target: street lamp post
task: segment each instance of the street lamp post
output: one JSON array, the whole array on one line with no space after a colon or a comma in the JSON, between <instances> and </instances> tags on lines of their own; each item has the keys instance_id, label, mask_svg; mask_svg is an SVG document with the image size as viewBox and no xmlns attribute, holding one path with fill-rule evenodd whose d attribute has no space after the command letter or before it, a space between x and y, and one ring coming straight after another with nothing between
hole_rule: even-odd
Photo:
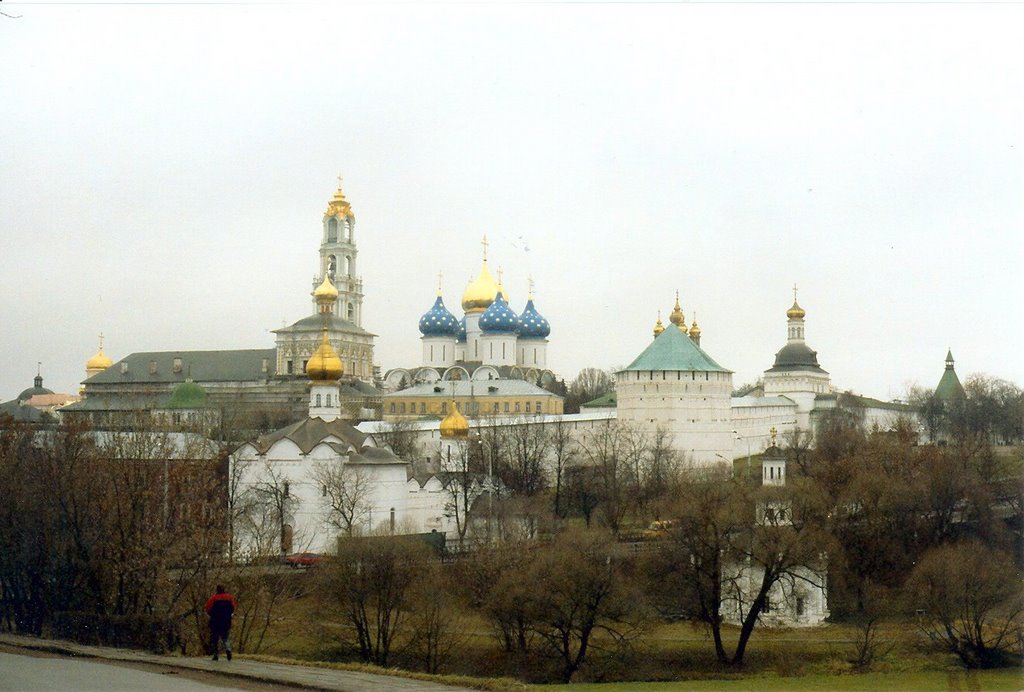
<instances>
[{"instance_id":1,"label":"street lamp post","mask_svg":"<svg viewBox=\"0 0 1024 692\"><path fill-rule=\"evenodd\" d=\"M736 435L736 440L743 440L746 442L747 450L747 478L749 482L751 475L751 451L749 438L742 435L736 430L731 431Z\"/></svg>"}]
</instances>

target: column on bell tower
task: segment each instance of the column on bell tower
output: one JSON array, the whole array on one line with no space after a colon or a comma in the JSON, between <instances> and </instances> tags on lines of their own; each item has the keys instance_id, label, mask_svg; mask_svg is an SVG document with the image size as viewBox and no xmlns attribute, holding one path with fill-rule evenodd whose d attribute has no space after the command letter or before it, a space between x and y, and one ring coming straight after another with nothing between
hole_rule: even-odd
<instances>
[{"instance_id":1,"label":"column on bell tower","mask_svg":"<svg viewBox=\"0 0 1024 692\"><path fill-rule=\"evenodd\" d=\"M339 176L339 184L323 215L323 234L320 249L320 271L313 281L314 288L320 285L324 278L329 278L340 294L333 308L334 314L353 323L357 326L362 327L362 311L363 289L362 282L357 273L357 249L354 235L355 219L351 207L341 187L341 180Z\"/></svg>"}]
</instances>

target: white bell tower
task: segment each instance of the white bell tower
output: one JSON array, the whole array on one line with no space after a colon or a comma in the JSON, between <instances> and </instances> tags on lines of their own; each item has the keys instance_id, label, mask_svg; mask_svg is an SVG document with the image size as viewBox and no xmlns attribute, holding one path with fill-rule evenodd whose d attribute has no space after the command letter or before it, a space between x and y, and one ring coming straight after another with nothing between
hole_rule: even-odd
<instances>
[{"instance_id":1,"label":"white bell tower","mask_svg":"<svg viewBox=\"0 0 1024 692\"><path fill-rule=\"evenodd\" d=\"M363 289L361 278L357 275L357 249L354 236L355 219L350 204L343 193L339 176L337 190L328 204L323 216L323 234L320 249L320 271L313 281L314 290L325 278L329 278L338 291L339 297L333 308L334 315L362 327L362 311Z\"/></svg>"}]
</instances>

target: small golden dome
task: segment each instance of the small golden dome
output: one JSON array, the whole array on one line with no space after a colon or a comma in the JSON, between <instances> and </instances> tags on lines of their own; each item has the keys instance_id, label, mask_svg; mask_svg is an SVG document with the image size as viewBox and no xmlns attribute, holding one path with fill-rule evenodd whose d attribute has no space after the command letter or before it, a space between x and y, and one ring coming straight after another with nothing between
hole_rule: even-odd
<instances>
[{"instance_id":1,"label":"small golden dome","mask_svg":"<svg viewBox=\"0 0 1024 692\"><path fill-rule=\"evenodd\" d=\"M325 328L321 344L317 350L307 362L306 372L312 381L337 381L343 375L343 366L340 358L328 341L326 329Z\"/></svg>"},{"instance_id":2,"label":"small golden dome","mask_svg":"<svg viewBox=\"0 0 1024 692\"><path fill-rule=\"evenodd\" d=\"M112 366L114 362L103 352L103 336L101 332L99 336L99 344L97 353L87 360L86 367L86 371L95 370L104 370Z\"/></svg>"},{"instance_id":3,"label":"small golden dome","mask_svg":"<svg viewBox=\"0 0 1024 692\"><path fill-rule=\"evenodd\" d=\"M319 306L332 306L340 294L326 274L321 284L314 290L313 295L316 302Z\"/></svg>"},{"instance_id":4,"label":"small golden dome","mask_svg":"<svg viewBox=\"0 0 1024 692\"><path fill-rule=\"evenodd\" d=\"M701 334L701 330L698 325L696 319L694 319L691 326L689 331L689 335L693 338L697 337Z\"/></svg>"},{"instance_id":5,"label":"small golden dome","mask_svg":"<svg viewBox=\"0 0 1024 692\"><path fill-rule=\"evenodd\" d=\"M339 177L339 186L333 197L329 202L325 213L325 217L332 217L337 216L355 218L350 205L341 187L341 180Z\"/></svg>"},{"instance_id":6,"label":"small golden dome","mask_svg":"<svg viewBox=\"0 0 1024 692\"><path fill-rule=\"evenodd\" d=\"M802 319L805 317L806 313L804 309L800 307L795 299L792 307L788 310L787 310L786 314L789 319Z\"/></svg>"},{"instance_id":7,"label":"small golden dome","mask_svg":"<svg viewBox=\"0 0 1024 692\"><path fill-rule=\"evenodd\" d=\"M86 370L105 370L113 365L113 362L103 351L101 347L98 352L87 361L86 366Z\"/></svg>"},{"instance_id":8,"label":"small golden dome","mask_svg":"<svg viewBox=\"0 0 1024 692\"><path fill-rule=\"evenodd\" d=\"M462 298L462 307L468 313L482 313L490 306L499 290L499 286L488 270L487 260L484 258L479 276L467 286Z\"/></svg>"},{"instance_id":9,"label":"small golden dome","mask_svg":"<svg viewBox=\"0 0 1024 692\"><path fill-rule=\"evenodd\" d=\"M453 400L449 405L449 412L445 418L441 421L439 428L440 434L442 438L464 438L468 436L469 430L469 422L458 410Z\"/></svg>"},{"instance_id":10,"label":"small golden dome","mask_svg":"<svg viewBox=\"0 0 1024 692\"><path fill-rule=\"evenodd\" d=\"M665 328L661 320L659 311L657 320L655 325L653 329L653 334L655 338L665 331Z\"/></svg>"},{"instance_id":11,"label":"small golden dome","mask_svg":"<svg viewBox=\"0 0 1024 692\"><path fill-rule=\"evenodd\" d=\"M674 307L670 314L669 320L673 324L685 331L685 318L679 302L678 290L676 293L676 299Z\"/></svg>"}]
</instances>

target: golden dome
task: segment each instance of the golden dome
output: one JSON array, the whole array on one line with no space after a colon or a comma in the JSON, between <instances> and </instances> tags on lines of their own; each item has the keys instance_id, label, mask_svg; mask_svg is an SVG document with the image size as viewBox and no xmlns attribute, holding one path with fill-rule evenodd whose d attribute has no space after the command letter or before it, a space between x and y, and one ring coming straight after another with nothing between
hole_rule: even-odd
<instances>
[{"instance_id":1,"label":"golden dome","mask_svg":"<svg viewBox=\"0 0 1024 692\"><path fill-rule=\"evenodd\" d=\"M86 366L86 370L105 370L113 365L113 362L103 351L101 347L98 352L87 361Z\"/></svg>"},{"instance_id":2,"label":"golden dome","mask_svg":"<svg viewBox=\"0 0 1024 692\"><path fill-rule=\"evenodd\" d=\"M669 319L671 323L685 331L685 318L679 302L678 290L676 293L676 299L674 307L670 314Z\"/></svg>"},{"instance_id":3,"label":"golden dome","mask_svg":"<svg viewBox=\"0 0 1024 692\"><path fill-rule=\"evenodd\" d=\"M665 331L665 328L660 318L660 311L659 311L657 320L653 330L653 334L655 338Z\"/></svg>"},{"instance_id":4,"label":"golden dome","mask_svg":"<svg viewBox=\"0 0 1024 692\"><path fill-rule=\"evenodd\" d=\"M307 362L306 371L312 381L337 381L343 375L343 366L340 358L328 341L326 329L325 328L321 344L317 350Z\"/></svg>"},{"instance_id":5,"label":"golden dome","mask_svg":"<svg viewBox=\"0 0 1024 692\"><path fill-rule=\"evenodd\" d=\"M499 290L499 286L488 270L486 257L483 261L479 276L468 285L462 297L462 307L468 313L480 313L486 310L492 303Z\"/></svg>"},{"instance_id":6,"label":"golden dome","mask_svg":"<svg viewBox=\"0 0 1024 692\"><path fill-rule=\"evenodd\" d=\"M689 333L690 337L693 338L699 337L701 330L698 325L696 319L694 319L690 328Z\"/></svg>"},{"instance_id":7,"label":"golden dome","mask_svg":"<svg viewBox=\"0 0 1024 692\"><path fill-rule=\"evenodd\" d=\"M314 290L313 295L316 302L319 306L328 307L332 306L340 294L326 274L321 284Z\"/></svg>"},{"instance_id":8,"label":"golden dome","mask_svg":"<svg viewBox=\"0 0 1024 692\"><path fill-rule=\"evenodd\" d=\"M95 370L105 370L113 365L113 361L104 353L102 345L103 341L102 333L99 337L99 343L98 352L87 361L86 366L86 371Z\"/></svg>"},{"instance_id":9,"label":"golden dome","mask_svg":"<svg viewBox=\"0 0 1024 692\"><path fill-rule=\"evenodd\" d=\"M449 405L449 413L441 422L439 428L440 434L442 438L464 438L468 436L469 430L469 422L458 410L453 400Z\"/></svg>"},{"instance_id":10,"label":"golden dome","mask_svg":"<svg viewBox=\"0 0 1024 692\"><path fill-rule=\"evenodd\" d=\"M803 319L806 314L805 310L799 306L795 299L793 305L789 310L787 310L786 314L789 319Z\"/></svg>"},{"instance_id":11,"label":"golden dome","mask_svg":"<svg viewBox=\"0 0 1024 692\"><path fill-rule=\"evenodd\" d=\"M325 214L326 217L332 217L337 216L354 218L351 207L342 190L341 185L341 180L339 177L339 186L333 197L329 202Z\"/></svg>"}]
</instances>

